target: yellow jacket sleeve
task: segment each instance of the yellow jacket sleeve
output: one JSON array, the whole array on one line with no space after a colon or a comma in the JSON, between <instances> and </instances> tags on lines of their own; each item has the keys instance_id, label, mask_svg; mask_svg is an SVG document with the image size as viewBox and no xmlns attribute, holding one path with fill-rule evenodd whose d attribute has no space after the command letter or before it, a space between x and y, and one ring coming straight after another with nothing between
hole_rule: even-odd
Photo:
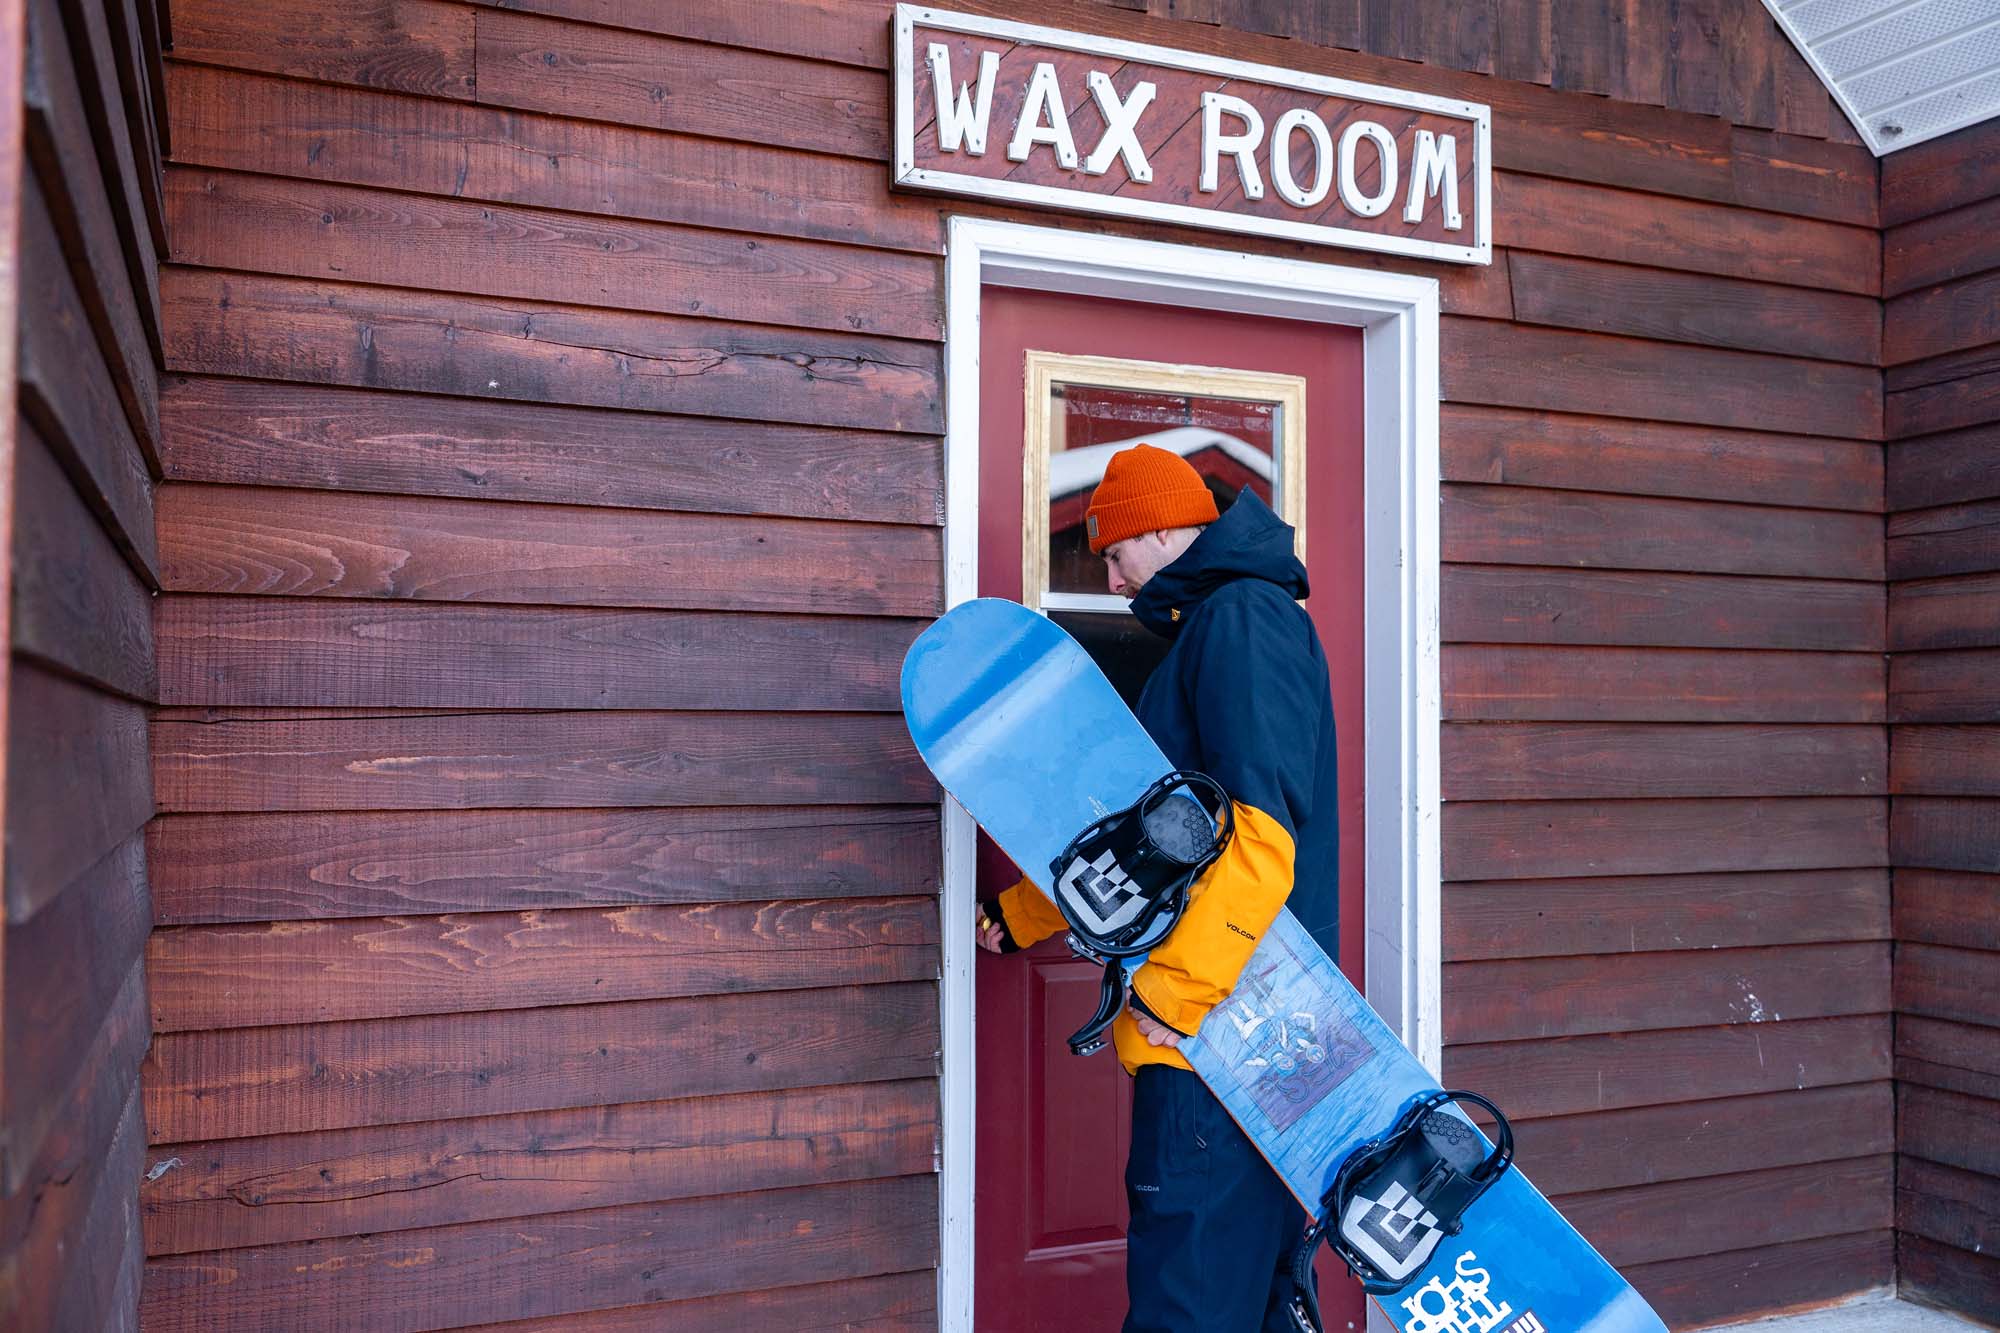
<instances>
[{"instance_id":1,"label":"yellow jacket sleeve","mask_svg":"<svg viewBox=\"0 0 2000 1333\"><path fill-rule=\"evenodd\" d=\"M999 895L998 900L1005 928L1018 947L1025 949L1066 928L1067 924L1060 911L1030 879L1024 877Z\"/></svg>"},{"instance_id":2,"label":"yellow jacket sleeve","mask_svg":"<svg viewBox=\"0 0 2000 1333\"><path fill-rule=\"evenodd\" d=\"M1194 1034L1207 1013L1229 995L1258 942L1283 907L1293 882L1296 841L1280 821L1244 802L1232 802L1236 831L1226 850L1191 889L1189 905L1177 925L1132 977L1132 990L1145 1010L1167 1026L1188 1035Z\"/></svg>"}]
</instances>

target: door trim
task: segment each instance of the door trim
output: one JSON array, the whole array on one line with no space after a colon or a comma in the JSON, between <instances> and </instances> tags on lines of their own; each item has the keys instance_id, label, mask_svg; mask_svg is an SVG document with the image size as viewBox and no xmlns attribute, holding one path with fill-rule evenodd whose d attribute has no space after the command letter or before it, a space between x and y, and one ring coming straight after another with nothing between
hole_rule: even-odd
<instances>
[{"instance_id":1,"label":"door trim","mask_svg":"<svg viewBox=\"0 0 2000 1333\"><path fill-rule=\"evenodd\" d=\"M1435 1076L1441 1060L1441 932L1438 361L1439 283L1431 278L957 216L948 223L945 272L946 392L944 578L946 608L976 596L981 287L1013 287L1361 327L1364 341L1364 694L1365 852L1364 991L1373 1006ZM973 1144L976 1134L973 989L975 825L948 797L942 803L939 1325L950 1333L973 1330Z\"/></svg>"}]
</instances>

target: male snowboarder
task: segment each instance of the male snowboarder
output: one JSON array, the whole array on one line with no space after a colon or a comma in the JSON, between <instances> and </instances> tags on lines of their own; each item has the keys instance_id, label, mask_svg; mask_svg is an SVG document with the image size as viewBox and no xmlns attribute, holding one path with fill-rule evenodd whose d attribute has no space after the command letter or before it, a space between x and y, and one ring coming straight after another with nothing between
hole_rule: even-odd
<instances>
[{"instance_id":1,"label":"male snowboarder","mask_svg":"<svg viewBox=\"0 0 2000 1333\"><path fill-rule=\"evenodd\" d=\"M1141 623L1173 644L1139 699L1136 716L1172 763L1213 777L1232 798L1235 837L1193 888L1185 915L1131 978L1130 1006L1112 1026L1118 1057L1134 1078L1132 1143L1126 1176L1129 1207L1127 1333L1249 1333L1292 1329L1290 1257L1306 1215L1260 1153L1174 1048L1230 992L1263 932L1287 905L1330 957L1337 957L1338 812L1335 731L1327 662L1313 625L1299 603L1309 592L1291 528L1246 488L1223 514L1195 468L1173 452L1141 444L1114 455L1085 515L1088 544L1105 562L1110 591L1128 598ZM1061 914L1025 880L982 906L979 943L991 952L1014 952L1065 928Z\"/></svg>"}]
</instances>

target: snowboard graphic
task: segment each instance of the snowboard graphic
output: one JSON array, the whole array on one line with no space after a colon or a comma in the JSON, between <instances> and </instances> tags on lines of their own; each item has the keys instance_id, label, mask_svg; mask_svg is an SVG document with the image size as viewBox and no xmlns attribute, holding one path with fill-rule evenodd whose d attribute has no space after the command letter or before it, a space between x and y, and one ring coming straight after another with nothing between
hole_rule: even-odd
<instances>
[{"instance_id":1,"label":"snowboard graphic","mask_svg":"<svg viewBox=\"0 0 2000 1333\"><path fill-rule=\"evenodd\" d=\"M940 783L1046 894L1052 861L1084 825L1130 805L1171 766L1080 646L1053 622L1013 602L981 598L961 605L926 630L910 648L902 672L902 701L910 736ZM1386 1131L1414 1098L1438 1086L1288 911L1282 911L1253 954L1234 991L1179 1048L1309 1211L1315 1211L1343 1161L1356 1146ZM1658 1316L1516 1169L1509 1169L1465 1213L1462 1232L1445 1238L1396 1293L1374 1300L1402 1333L1666 1333ZM1421 1208L1382 1208L1385 1243L1414 1247L1428 1237Z\"/></svg>"}]
</instances>

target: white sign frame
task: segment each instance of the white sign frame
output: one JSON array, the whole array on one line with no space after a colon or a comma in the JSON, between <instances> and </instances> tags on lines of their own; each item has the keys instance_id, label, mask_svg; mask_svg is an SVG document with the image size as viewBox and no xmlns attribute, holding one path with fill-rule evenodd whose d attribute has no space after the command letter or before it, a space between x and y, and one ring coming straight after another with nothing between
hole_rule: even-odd
<instances>
[{"instance_id":1,"label":"white sign frame","mask_svg":"<svg viewBox=\"0 0 2000 1333\"><path fill-rule=\"evenodd\" d=\"M1491 111L1486 105L1146 44L995 18L960 14L899 2L894 15L894 185L1021 204L1202 227L1208 229L1276 237L1461 264L1491 265ZM1473 242L1461 245L1337 226L1254 215L915 167L916 57L913 32L919 27L1098 55L1109 61L1138 62L1469 120L1473 128L1475 216Z\"/></svg>"}]
</instances>

